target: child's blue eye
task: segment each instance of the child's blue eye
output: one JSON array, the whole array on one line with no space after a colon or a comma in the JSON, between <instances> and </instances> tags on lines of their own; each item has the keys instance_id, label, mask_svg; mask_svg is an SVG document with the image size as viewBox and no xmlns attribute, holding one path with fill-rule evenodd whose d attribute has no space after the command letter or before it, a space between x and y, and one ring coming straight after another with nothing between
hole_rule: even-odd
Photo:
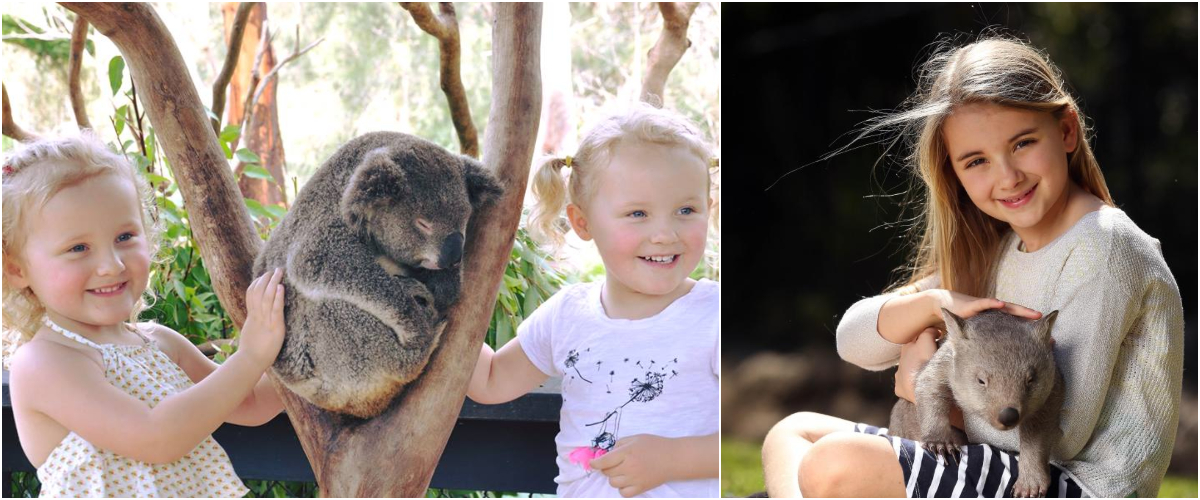
<instances>
[{"instance_id":1,"label":"child's blue eye","mask_svg":"<svg viewBox=\"0 0 1200 500\"><path fill-rule=\"evenodd\" d=\"M1033 139L1027 139L1021 141L1017 143L1014 149L1021 149L1035 142Z\"/></svg>"},{"instance_id":2,"label":"child's blue eye","mask_svg":"<svg viewBox=\"0 0 1200 500\"><path fill-rule=\"evenodd\" d=\"M637 210L632 212L628 215L637 218L645 217L646 215L647 214L643 211L641 210Z\"/></svg>"},{"instance_id":3,"label":"child's blue eye","mask_svg":"<svg viewBox=\"0 0 1200 500\"><path fill-rule=\"evenodd\" d=\"M72 252L82 252L87 250L87 246L84 244L79 244L72 247L67 251Z\"/></svg>"},{"instance_id":4,"label":"child's blue eye","mask_svg":"<svg viewBox=\"0 0 1200 500\"><path fill-rule=\"evenodd\" d=\"M680 215L690 215L696 212L695 208L689 207L684 207L679 210Z\"/></svg>"},{"instance_id":5,"label":"child's blue eye","mask_svg":"<svg viewBox=\"0 0 1200 500\"><path fill-rule=\"evenodd\" d=\"M134 237L135 236L133 233L127 232L120 235L117 240L119 242L123 242L128 241Z\"/></svg>"},{"instance_id":6,"label":"child's blue eye","mask_svg":"<svg viewBox=\"0 0 1200 500\"><path fill-rule=\"evenodd\" d=\"M964 168L970 168L977 165L981 164L984 160L983 158L978 158L968 163Z\"/></svg>"}]
</instances>

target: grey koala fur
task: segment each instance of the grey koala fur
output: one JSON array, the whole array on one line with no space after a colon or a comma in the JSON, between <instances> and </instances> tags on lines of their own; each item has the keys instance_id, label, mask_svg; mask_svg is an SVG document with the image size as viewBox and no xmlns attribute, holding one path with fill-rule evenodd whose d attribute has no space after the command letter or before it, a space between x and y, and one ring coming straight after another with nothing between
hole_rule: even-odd
<instances>
[{"instance_id":1,"label":"grey koala fur","mask_svg":"<svg viewBox=\"0 0 1200 500\"><path fill-rule=\"evenodd\" d=\"M1059 422L1064 392L1064 380L1055 363L1050 332L1058 311L1051 312L1038 320L1028 320L994 310L985 311L965 320L942 308L948 340L918 373L915 383L916 405L901 398L892 409L888 434L922 442L927 450L957 460L959 446L967 444L966 433L951 426L949 419L950 406L956 403L965 415L983 416L995 428L1000 430L1019 429L1019 455L1018 479L1013 490L1016 497L1040 497L1045 495L1049 484L1048 465L1051 451L1061 436Z\"/></svg>"},{"instance_id":2,"label":"grey koala fur","mask_svg":"<svg viewBox=\"0 0 1200 500\"><path fill-rule=\"evenodd\" d=\"M284 268L286 337L272 369L286 387L320 408L366 419L382 412L401 389L420 374L438 343L448 309L458 298L461 276L460 265L467 223L473 212L502 192L499 182L475 159L451 153L428 141L402 133L378 132L361 136L344 144L322 165L300 193L254 263L255 277L273 268Z\"/></svg>"}]
</instances>

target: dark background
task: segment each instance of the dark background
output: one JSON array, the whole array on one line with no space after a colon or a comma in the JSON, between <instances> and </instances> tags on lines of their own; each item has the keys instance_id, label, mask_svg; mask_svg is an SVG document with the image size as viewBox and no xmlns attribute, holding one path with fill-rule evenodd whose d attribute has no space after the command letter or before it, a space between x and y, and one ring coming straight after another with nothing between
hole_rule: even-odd
<instances>
[{"instance_id":1,"label":"dark background","mask_svg":"<svg viewBox=\"0 0 1200 500\"><path fill-rule=\"evenodd\" d=\"M757 441L778 418L798 410L829 412L845 418L884 419L893 400L891 372L870 373L837 359L833 334L841 315L858 298L878 294L898 276L892 272L910 258L898 204L911 176L886 158L875 166L885 148L870 143L820 162L821 156L849 143L858 124L880 110L895 109L915 88L915 67L929 55L935 41L951 39L961 46L991 28L1015 35L1044 50L1063 72L1092 129L1091 144L1117 205L1148 234L1159 239L1182 296L1186 319L1185 392L1193 423L1191 473L1195 475L1195 345L1197 254L1197 6L1193 4L790 4L728 4L723 7L726 90L723 111L727 123L723 164L733 172L722 194L727 198L722 247L727 293L723 305L723 432Z\"/></svg>"}]
</instances>

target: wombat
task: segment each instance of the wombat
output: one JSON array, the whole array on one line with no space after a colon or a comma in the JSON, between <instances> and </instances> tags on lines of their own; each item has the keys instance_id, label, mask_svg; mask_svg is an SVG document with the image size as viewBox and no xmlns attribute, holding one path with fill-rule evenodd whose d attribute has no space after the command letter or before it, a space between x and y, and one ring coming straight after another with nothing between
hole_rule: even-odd
<instances>
[{"instance_id":1,"label":"wombat","mask_svg":"<svg viewBox=\"0 0 1200 500\"><path fill-rule=\"evenodd\" d=\"M424 369L445 325L444 317L459 296L465 228L473 214L502 192L499 182L477 160L448 151L424 139L400 133L376 132L348 141L325 162L305 186L255 262L255 276L275 267L285 268L287 334L273 368L280 381L292 391L323 409L363 418L372 417L385 409L395 395Z\"/></svg>"},{"instance_id":2,"label":"wombat","mask_svg":"<svg viewBox=\"0 0 1200 500\"><path fill-rule=\"evenodd\" d=\"M1055 363L1052 347L1051 330L1058 311L1051 312L1038 320L1028 320L994 310L985 311L965 320L942 308L948 340L918 373L915 384L916 405L900 398L891 412L889 434L923 442L924 449L958 461L958 446L968 444L964 432L950 425L949 414L952 404L957 404L965 416L972 415L985 418L995 429L1008 430L1018 428L1020 456L1017 481L1012 494L1018 497L1040 497L1045 495L1049 484L1048 465L1050 451L1060 438L1059 418L1064 396L1064 380Z\"/></svg>"}]
</instances>

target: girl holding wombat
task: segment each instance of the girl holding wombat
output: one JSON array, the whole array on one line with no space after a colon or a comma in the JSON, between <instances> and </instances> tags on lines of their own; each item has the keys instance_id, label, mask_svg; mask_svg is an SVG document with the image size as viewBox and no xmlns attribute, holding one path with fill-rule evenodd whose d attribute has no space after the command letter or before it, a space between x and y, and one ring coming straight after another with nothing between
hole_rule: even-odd
<instances>
[{"instance_id":1,"label":"girl holding wombat","mask_svg":"<svg viewBox=\"0 0 1200 500\"><path fill-rule=\"evenodd\" d=\"M36 142L6 159L3 169L3 220L5 367L11 369L11 396L16 427L25 453L38 470L42 496L128 497L141 496L212 497L244 496L248 491L234 472L226 454L210 434L225 422L260 426L282 411L282 404L264 373L275 358L284 337L282 273L261 276L247 289L247 312L239 350L220 366L205 357L192 343L170 328L136 319L146 307L144 299L151 261L158 246L158 231L151 215L152 191L133 165L89 132L79 136Z\"/></svg>"},{"instance_id":2,"label":"girl holding wombat","mask_svg":"<svg viewBox=\"0 0 1200 500\"><path fill-rule=\"evenodd\" d=\"M992 308L1035 320L1051 310L1060 311L1053 328L1056 359L1066 381L1060 440L1054 448L1045 492L1050 496L1154 496L1165 473L1175 437L1182 378L1183 327L1180 294L1155 239L1145 234L1114 204L1088 141L1083 112L1066 89L1060 73L1045 56L1022 41L990 36L967 46L939 50L924 64L919 89L902 111L869 121L861 136L894 129L907 140L910 163L925 190L920 239L908 279L883 295L862 300L849 308L838 328L838 352L845 360L876 371L898 364L896 395L913 400L913 372L932 356L944 308L963 318ZM767 490L775 496L1010 496L1017 479L1017 432L996 430L978 417L952 415L974 445L962 446L958 463L935 458L910 441L879 434L880 429L824 415L799 412L778 423L762 447Z\"/></svg>"},{"instance_id":3,"label":"girl holding wombat","mask_svg":"<svg viewBox=\"0 0 1200 500\"><path fill-rule=\"evenodd\" d=\"M528 393L551 376L563 377L560 433L556 436L559 495L574 497L648 496L718 497L718 398L719 284L687 277L704 255L710 218L709 169L712 154L696 127L675 113L640 104L628 112L604 118L585 135L574 157L548 159L537 171L532 187L538 199L531 225L535 234L561 243L560 214L564 207L571 227L583 240L594 240L605 265L605 281L564 287L519 325L518 336L496 352L484 344L467 395L479 403L498 404ZM563 168L570 168L569 180L563 179Z\"/></svg>"}]
</instances>

